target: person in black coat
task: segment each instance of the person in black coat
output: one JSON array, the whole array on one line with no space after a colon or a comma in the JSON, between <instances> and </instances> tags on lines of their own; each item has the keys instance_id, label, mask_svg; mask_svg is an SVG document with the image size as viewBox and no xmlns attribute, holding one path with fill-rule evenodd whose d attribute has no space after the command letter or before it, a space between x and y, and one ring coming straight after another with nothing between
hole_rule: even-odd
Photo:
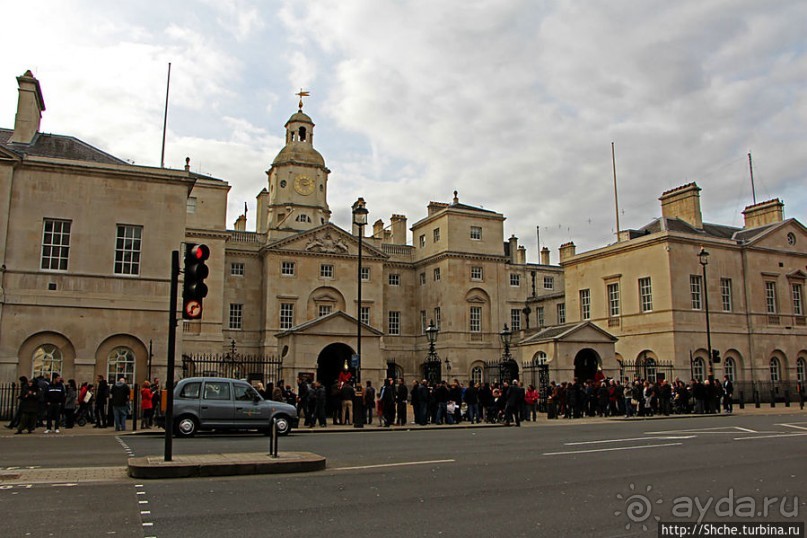
<instances>
[{"instance_id":1,"label":"person in black coat","mask_svg":"<svg viewBox=\"0 0 807 538\"><path fill-rule=\"evenodd\" d=\"M393 383L391 378L384 380L384 385L382 388L380 398L381 396L384 424L385 427L390 427L395 419L395 400Z\"/></svg>"},{"instance_id":2,"label":"person in black coat","mask_svg":"<svg viewBox=\"0 0 807 538\"><path fill-rule=\"evenodd\" d=\"M510 425L514 416L515 418L515 426L520 427L521 418L520 415L520 410L524 400L525 391L520 385L518 381L514 380L507 391L505 412L506 420L506 425Z\"/></svg>"},{"instance_id":3,"label":"person in black coat","mask_svg":"<svg viewBox=\"0 0 807 538\"><path fill-rule=\"evenodd\" d=\"M395 392L396 410L396 424L399 426L405 426L407 421L407 408L409 392L402 377L397 380L397 383Z\"/></svg>"},{"instance_id":4,"label":"person in black coat","mask_svg":"<svg viewBox=\"0 0 807 538\"><path fill-rule=\"evenodd\" d=\"M110 393L108 382L105 380L103 375L98 375L95 398L95 417L96 419L95 428L108 428L107 420L108 416L107 409L107 404Z\"/></svg>"},{"instance_id":5,"label":"person in black coat","mask_svg":"<svg viewBox=\"0 0 807 538\"><path fill-rule=\"evenodd\" d=\"M20 417L15 434L21 434L23 430L27 430L31 434L36 427L37 418L39 410L39 387L33 378L29 380L26 378L26 384L21 386L21 392L19 398L20 402L19 407Z\"/></svg>"}]
</instances>

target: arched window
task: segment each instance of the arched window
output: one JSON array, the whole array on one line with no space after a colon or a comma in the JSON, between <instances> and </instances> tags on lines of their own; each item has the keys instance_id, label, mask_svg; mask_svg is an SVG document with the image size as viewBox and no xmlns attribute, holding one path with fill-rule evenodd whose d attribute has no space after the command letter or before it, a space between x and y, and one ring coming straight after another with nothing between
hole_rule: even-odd
<instances>
[{"instance_id":1,"label":"arched window","mask_svg":"<svg viewBox=\"0 0 807 538\"><path fill-rule=\"evenodd\" d=\"M781 366L778 358L775 357L770 359L770 376L771 382L777 383L781 380Z\"/></svg>"},{"instance_id":2,"label":"arched window","mask_svg":"<svg viewBox=\"0 0 807 538\"><path fill-rule=\"evenodd\" d=\"M535 355L534 360L534 364L537 365L543 365L547 363L547 356L545 352L541 351L540 351Z\"/></svg>"},{"instance_id":3,"label":"arched window","mask_svg":"<svg viewBox=\"0 0 807 538\"><path fill-rule=\"evenodd\" d=\"M34 352L32 361L33 365L32 372L32 377L37 377L41 375L50 382L54 373L62 374L63 362L63 355L61 351L57 346L50 344L45 344L36 348Z\"/></svg>"},{"instance_id":4,"label":"arched window","mask_svg":"<svg viewBox=\"0 0 807 538\"><path fill-rule=\"evenodd\" d=\"M736 364L734 359L728 356L725 360L724 368L724 372L727 377L733 382L735 381L736 377Z\"/></svg>"},{"instance_id":5,"label":"arched window","mask_svg":"<svg viewBox=\"0 0 807 538\"><path fill-rule=\"evenodd\" d=\"M306 128L301 126L299 129L299 137L300 141L305 141L306 139Z\"/></svg>"},{"instance_id":6,"label":"arched window","mask_svg":"<svg viewBox=\"0 0 807 538\"><path fill-rule=\"evenodd\" d=\"M645 372L645 377L647 381L654 383L656 382L657 371L656 364L655 360L651 358L646 358L644 362Z\"/></svg>"},{"instance_id":7,"label":"arched window","mask_svg":"<svg viewBox=\"0 0 807 538\"><path fill-rule=\"evenodd\" d=\"M135 380L135 356L133 351L127 347L116 347L109 353L108 358L107 377L112 384L117 381L120 377L124 377L127 384L132 385Z\"/></svg>"},{"instance_id":8,"label":"arched window","mask_svg":"<svg viewBox=\"0 0 807 538\"><path fill-rule=\"evenodd\" d=\"M804 384L807 380L807 361L803 358L799 358L797 362L797 378L798 382Z\"/></svg>"},{"instance_id":9,"label":"arched window","mask_svg":"<svg viewBox=\"0 0 807 538\"><path fill-rule=\"evenodd\" d=\"M472 368L471 373L471 382L475 384L481 384L483 380L483 369L478 366Z\"/></svg>"},{"instance_id":10,"label":"arched window","mask_svg":"<svg viewBox=\"0 0 807 538\"><path fill-rule=\"evenodd\" d=\"M705 361L700 357L696 357L693 362L693 378L699 381L703 381L705 372Z\"/></svg>"}]
</instances>

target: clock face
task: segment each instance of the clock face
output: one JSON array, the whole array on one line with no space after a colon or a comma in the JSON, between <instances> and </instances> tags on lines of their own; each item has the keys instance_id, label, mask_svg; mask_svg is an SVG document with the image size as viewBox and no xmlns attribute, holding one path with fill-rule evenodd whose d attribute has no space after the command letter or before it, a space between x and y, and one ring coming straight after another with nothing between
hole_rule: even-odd
<instances>
[{"instance_id":1,"label":"clock face","mask_svg":"<svg viewBox=\"0 0 807 538\"><path fill-rule=\"evenodd\" d=\"M314 192L315 186L314 181L310 178L304 175L297 175L294 181L294 187L296 191L300 194L305 196L309 195Z\"/></svg>"}]
</instances>

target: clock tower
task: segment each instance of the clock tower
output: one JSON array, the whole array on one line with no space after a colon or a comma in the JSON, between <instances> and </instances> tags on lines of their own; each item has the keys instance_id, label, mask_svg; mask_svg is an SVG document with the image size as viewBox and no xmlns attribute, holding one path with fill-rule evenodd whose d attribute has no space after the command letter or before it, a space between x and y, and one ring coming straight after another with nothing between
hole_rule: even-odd
<instances>
[{"instance_id":1,"label":"clock tower","mask_svg":"<svg viewBox=\"0 0 807 538\"><path fill-rule=\"evenodd\" d=\"M291 116L285 125L286 132L285 145L278 154L267 172L269 189L261 192L258 197L259 218L257 231L268 234L268 239L277 239L314 228L329 222L331 213L327 203L327 182L330 171L325 165L324 158L313 146L314 124L310 117L302 111L302 97L308 93L300 91L299 110Z\"/></svg>"}]
</instances>

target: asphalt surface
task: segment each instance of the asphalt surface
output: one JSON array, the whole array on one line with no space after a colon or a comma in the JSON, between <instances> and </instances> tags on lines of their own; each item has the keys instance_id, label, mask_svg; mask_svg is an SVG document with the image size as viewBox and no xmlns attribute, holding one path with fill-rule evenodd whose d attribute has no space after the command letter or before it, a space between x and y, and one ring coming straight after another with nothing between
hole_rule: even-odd
<instances>
[{"instance_id":1,"label":"asphalt surface","mask_svg":"<svg viewBox=\"0 0 807 538\"><path fill-rule=\"evenodd\" d=\"M3 516L3 536L193 536L263 536L278 533L285 536L504 536L657 536L657 517L662 521L696 521L702 511L704 521L726 521L725 508L738 509L738 498L755 504L752 521L806 521L807 515L807 413L791 413L636 421L546 421L518 428L302 433L281 439L280 450L316 452L327 457L328 469L317 473L259 476L137 481L115 474L116 465L124 466L128 457L162 454L163 438L153 435L92 436L0 436L0 512ZM204 434L192 439L174 440L174 454L205 454L268 451L268 438L254 434ZM65 468L71 468L73 480L60 480Z\"/></svg>"}]
</instances>

